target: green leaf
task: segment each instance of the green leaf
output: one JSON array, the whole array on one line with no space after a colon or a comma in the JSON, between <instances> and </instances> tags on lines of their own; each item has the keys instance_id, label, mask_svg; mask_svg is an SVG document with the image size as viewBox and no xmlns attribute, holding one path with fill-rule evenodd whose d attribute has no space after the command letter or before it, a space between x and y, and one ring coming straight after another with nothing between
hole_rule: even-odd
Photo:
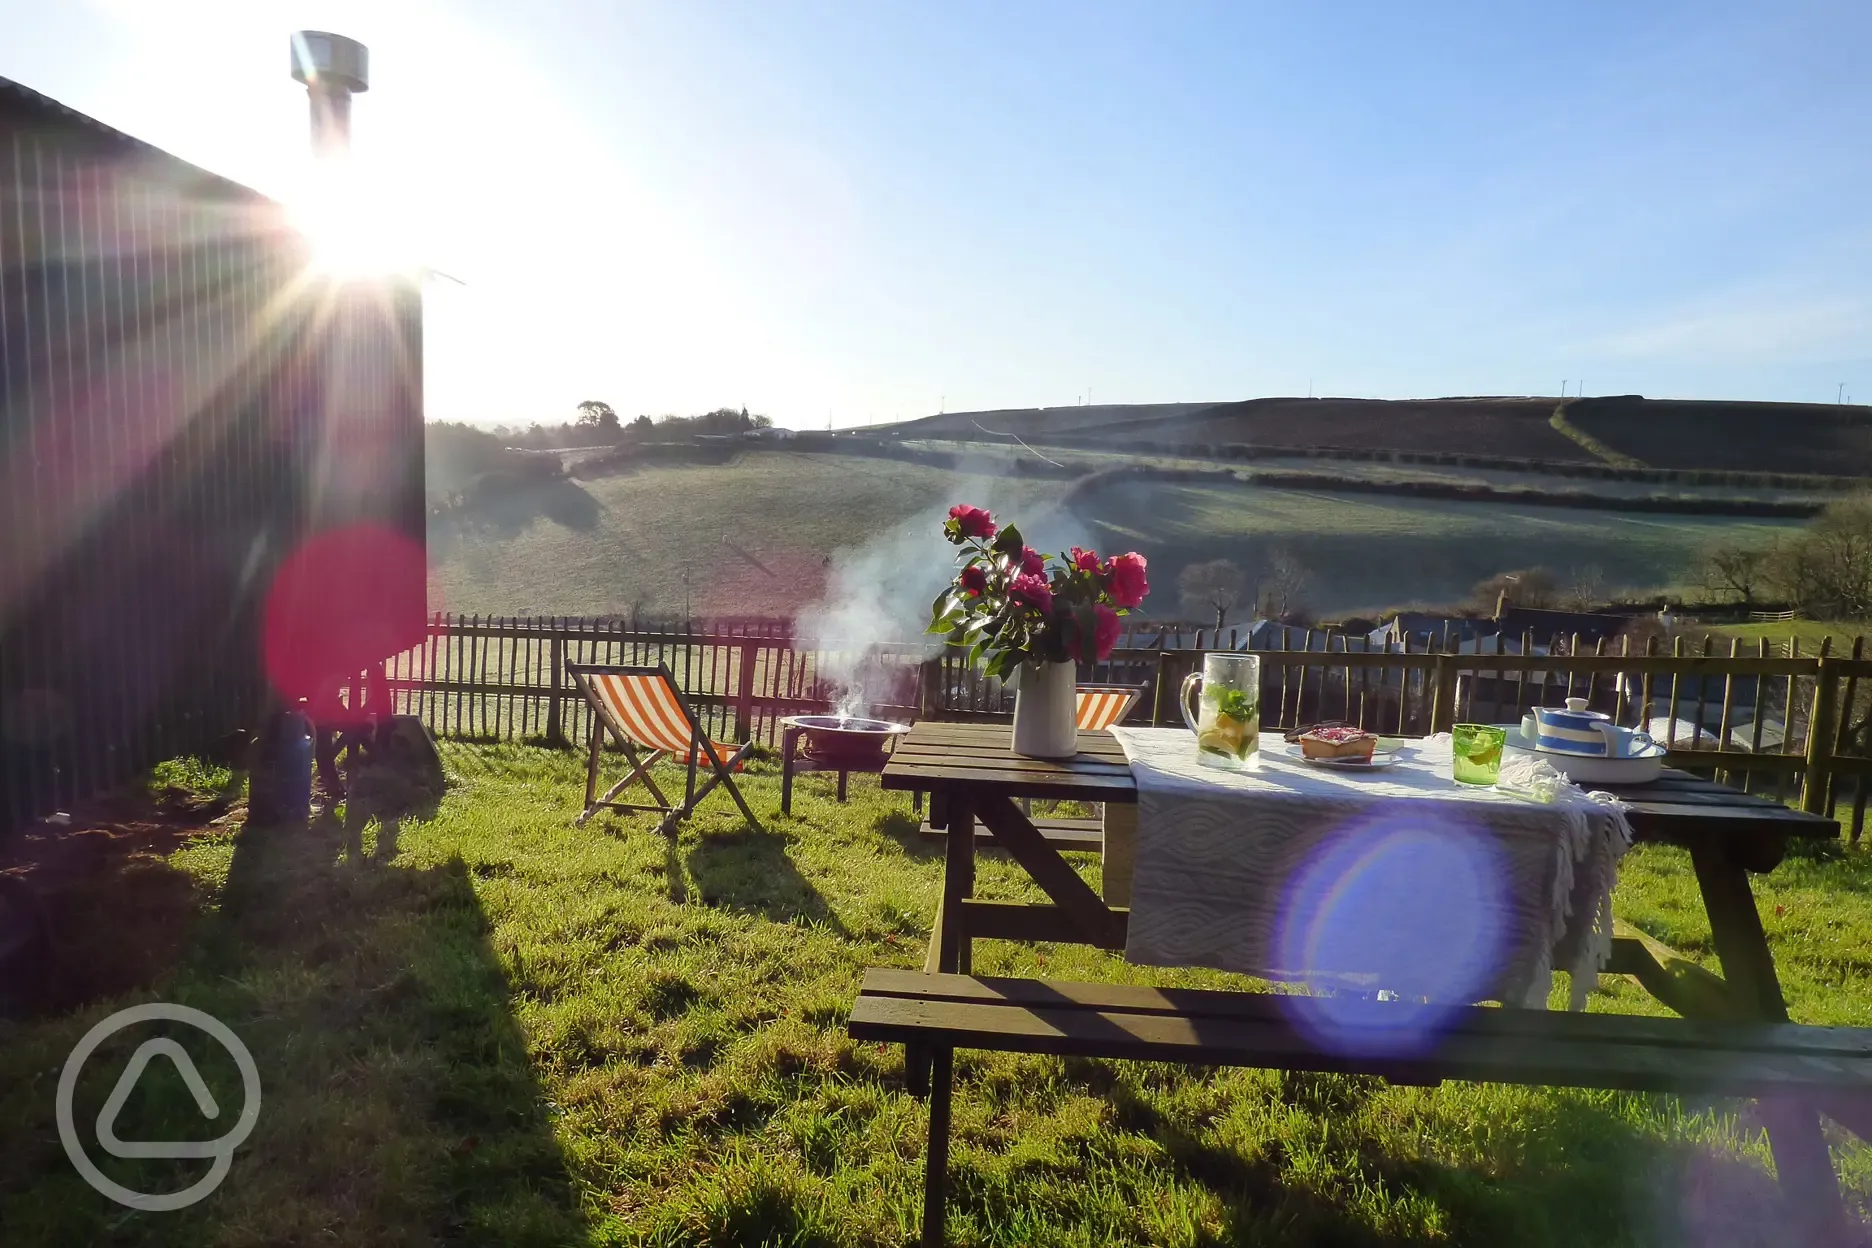
<instances>
[{"instance_id":1,"label":"green leaf","mask_svg":"<svg viewBox=\"0 0 1872 1248\"><path fill-rule=\"evenodd\" d=\"M1025 545L1024 540L1017 526L1010 523L1000 529L995 539L993 548L998 552L1018 555Z\"/></svg>"},{"instance_id":2,"label":"green leaf","mask_svg":"<svg viewBox=\"0 0 1872 1248\"><path fill-rule=\"evenodd\" d=\"M1218 717L1226 718L1243 723L1253 720L1258 712L1257 699L1248 690L1217 688L1204 690L1204 700L1215 704Z\"/></svg>"}]
</instances>

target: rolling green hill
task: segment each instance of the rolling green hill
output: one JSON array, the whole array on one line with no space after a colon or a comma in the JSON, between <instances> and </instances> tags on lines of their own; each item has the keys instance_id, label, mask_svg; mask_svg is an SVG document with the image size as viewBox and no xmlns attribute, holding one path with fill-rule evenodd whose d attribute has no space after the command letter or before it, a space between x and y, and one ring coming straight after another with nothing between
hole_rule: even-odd
<instances>
[{"instance_id":1,"label":"rolling green hill","mask_svg":"<svg viewBox=\"0 0 1872 1248\"><path fill-rule=\"evenodd\" d=\"M1381 450L1494 457L1562 463L1597 463L1603 458L1549 424L1562 399L1537 396L1392 400L1274 397L1219 404L1170 404L1006 410L941 414L885 428L909 437L969 438L1002 433L1041 443L1065 436L1078 445L1104 444L1168 452L1183 447L1242 444L1266 448L1334 448L1351 451ZM1872 407L1849 405L1646 399L1638 395L1566 400L1568 419L1621 460L1667 469L1872 476Z\"/></svg>"},{"instance_id":2,"label":"rolling green hill","mask_svg":"<svg viewBox=\"0 0 1872 1248\"><path fill-rule=\"evenodd\" d=\"M1289 552L1309 572L1305 601L1327 613L1460 599L1476 581L1503 570L1543 563L1565 579L1572 570L1596 566L1608 587L1665 585L1682 579L1697 548L1717 534L1765 537L1782 527L1774 522L1359 496L1237 485L1128 481L1094 493L1075 511L1062 506L1069 482L961 475L922 465L841 455L749 450L726 464L647 466L627 475L540 487L432 526L432 602L436 609L500 614L683 614L686 598L693 614L787 614L822 597L836 562L870 550L878 575L898 586L943 578L949 552L936 535L936 521L952 501L979 502L1018 519L1035 544L1089 543L1103 550L1139 549L1152 560L1153 615L1183 617L1174 589L1176 573L1189 562L1229 557L1255 577L1277 549ZM904 619L913 621L928 601L903 603Z\"/></svg>"},{"instance_id":3,"label":"rolling green hill","mask_svg":"<svg viewBox=\"0 0 1872 1248\"><path fill-rule=\"evenodd\" d=\"M1566 416L1573 425L1618 451L1653 467L1698 470L1762 471L1861 476L1872 475L1872 408L1860 405L1645 400L1633 395L1569 401Z\"/></svg>"}]
</instances>

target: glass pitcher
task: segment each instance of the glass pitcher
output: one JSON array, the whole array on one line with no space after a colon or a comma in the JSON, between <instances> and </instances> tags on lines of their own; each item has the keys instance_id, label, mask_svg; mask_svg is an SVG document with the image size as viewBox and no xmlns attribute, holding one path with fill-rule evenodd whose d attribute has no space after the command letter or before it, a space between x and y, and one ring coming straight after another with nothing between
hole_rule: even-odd
<instances>
[{"instance_id":1,"label":"glass pitcher","mask_svg":"<svg viewBox=\"0 0 1872 1248\"><path fill-rule=\"evenodd\" d=\"M1180 702L1187 725L1196 735L1201 764L1226 769L1242 769L1258 750L1260 683L1258 655L1212 651L1204 656L1201 673L1192 673L1184 680ZM1192 708L1192 695L1200 686L1200 712Z\"/></svg>"}]
</instances>

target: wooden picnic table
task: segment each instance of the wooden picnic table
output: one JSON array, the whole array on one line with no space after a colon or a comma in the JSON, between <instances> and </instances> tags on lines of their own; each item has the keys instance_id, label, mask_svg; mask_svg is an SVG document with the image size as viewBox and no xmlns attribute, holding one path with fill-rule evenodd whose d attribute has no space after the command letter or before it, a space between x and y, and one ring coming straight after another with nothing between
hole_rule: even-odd
<instances>
[{"instance_id":1,"label":"wooden picnic table","mask_svg":"<svg viewBox=\"0 0 1872 1248\"><path fill-rule=\"evenodd\" d=\"M1008 726L1001 724L922 721L902 738L880 778L883 788L932 793L932 820L948 831L944 886L930 970L969 972L969 943L977 937L1075 942L1122 949L1128 912L1092 890L1020 806L1020 798L1135 804L1138 795L1122 748L1108 732L1082 733L1077 756L1056 762L1013 755ZM1670 770L1650 785L1597 785L1626 801L1635 841L1675 844L1689 850L1729 990L1742 1016L1784 1020L1787 1012L1747 876L1772 870L1784 858L1790 840L1838 838L1838 823L1680 771ZM972 833L978 821L993 833L995 842L1019 862L1050 900L1042 904L986 902L972 898L975 837L954 834L965 827ZM1615 965L1650 956L1628 938L1617 943Z\"/></svg>"},{"instance_id":2,"label":"wooden picnic table","mask_svg":"<svg viewBox=\"0 0 1872 1248\"><path fill-rule=\"evenodd\" d=\"M985 938L1082 943L1117 950L1125 948L1128 910L1094 891L1022 809L1022 799L1056 799L1134 806L1138 794L1123 749L1108 732L1082 733L1077 756L1053 762L1012 754L1008 725L922 721L902 739L880 777L883 788L930 792L932 821L947 829L944 880L926 971L970 975L972 940ZM1787 1009L1747 876L1774 869L1793 839L1838 838L1838 823L1674 769L1650 785L1601 787L1625 800L1635 841L1678 845L1689 851L1723 972L1721 979L1700 971L1710 987L1704 1017L1787 1022ZM1801 1184L1814 1200L1837 1206L1838 1194L1816 1113L1778 1111L1770 1124L1777 1164L1784 1175L1796 1170L1812 1177ZM995 902L973 898L977 821L993 834L993 843L1016 859L1048 898L1046 903ZM1617 937L1609 971L1632 973L1649 989L1668 980L1658 960L1659 946L1632 933ZM1666 997L1666 1004L1688 1014L1692 1008Z\"/></svg>"}]
</instances>

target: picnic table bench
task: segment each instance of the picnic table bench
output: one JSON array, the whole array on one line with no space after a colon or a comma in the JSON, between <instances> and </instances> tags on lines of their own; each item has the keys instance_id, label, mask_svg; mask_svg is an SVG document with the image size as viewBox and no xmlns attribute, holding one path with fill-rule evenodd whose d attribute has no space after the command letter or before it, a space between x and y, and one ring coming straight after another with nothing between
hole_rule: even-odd
<instances>
[{"instance_id":1,"label":"picnic table bench","mask_svg":"<svg viewBox=\"0 0 1872 1248\"><path fill-rule=\"evenodd\" d=\"M933 816L946 825L944 885L925 971L868 970L849 1023L853 1038L905 1044L909 1088L931 1099L922 1242L943 1243L953 1051L960 1048L1379 1075L1399 1083L1433 1083L1449 1078L1488 1082L1749 1096L1759 1099L1797 1241L1837 1243L1845 1218L1817 1110L1862 1104L1872 1081L1872 1030L1799 1026L1790 1022L1746 875L1778 865L1793 837L1838 837L1838 824L1680 772L1669 772L1656 784L1620 790L1636 840L1679 844L1690 851L1724 976L1708 975L1701 995L1665 1001L1682 1012L1720 1016L1670 1019L1471 1006L1443 1010L1415 1045L1335 1044L1304 1022L1304 999L1281 994L1146 988L971 976L971 942L980 938L1076 942L1120 950L1125 946L1128 910L1096 894L1019 806L1022 797L1134 804L1138 797L1123 751L1109 734L1082 734L1079 755L1055 762L1014 756L1005 725L924 722L903 739L882 777L883 788L930 791ZM1047 903L990 902L972 898L978 819L1049 898ZM1417 1006L1375 1001L1335 1006L1334 1022L1367 1037L1411 1028ZM1671 983L1655 943L1629 933L1615 941L1611 972L1633 972L1646 987Z\"/></svg>"}]
</instances>

